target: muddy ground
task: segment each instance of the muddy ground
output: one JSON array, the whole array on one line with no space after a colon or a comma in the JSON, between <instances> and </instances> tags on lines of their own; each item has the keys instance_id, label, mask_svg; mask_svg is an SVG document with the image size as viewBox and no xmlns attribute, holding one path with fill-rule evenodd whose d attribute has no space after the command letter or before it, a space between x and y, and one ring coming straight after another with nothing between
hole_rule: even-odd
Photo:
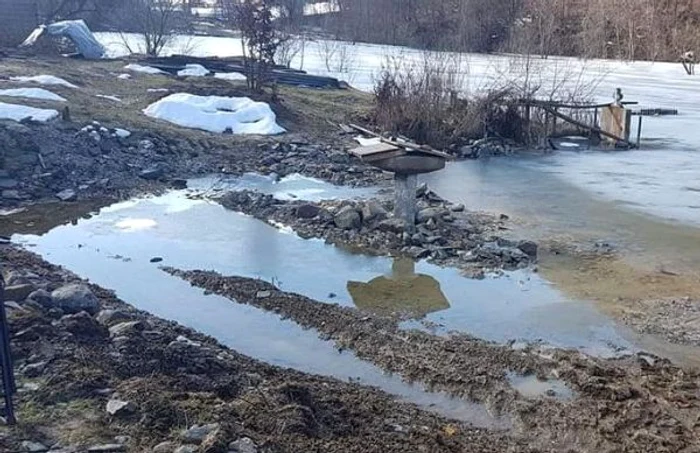
<instances>
[{"instance_id":1,"label":"muddy ground","mask_svg":"<svg viewBox=\"0 0 700 453\"><path fill-rule=\"evenodd\" d=\"M371 316L356 310L318 302L299 295L283 292L264 281L220 276L212 272L193 271L185 272L169 269L168 271L212 292L277 313L306 327L318 330L321 336L335 341L338 347L355 351L359 356L407 379L483 403L494 412L513 416L520 434L534 435L531 445L563 451L689 451L700 449L700 375L673 365L666 360L645 354L612 360L596 359L577 352L535 347L516 349L489 343L463 335L440 337L420 331L401 330L396 319ZM507 373L533 374L542 379L562 379L577 395L571 402L544 397L533 400L522 397L508 384Z\"/></svg>"},{"instance_id":2,"label":"muddy ground","mask_svg":"<svg viewBox=\"0 0 700 453\"><path fill-rule=\"evenodd\" d=\"M134 309L109 292L93 285L88 287L94 301L79 308L51 296L52 291L73 283L86 284L71 274L27 252L8 247L1 249L10 286L28 285L33 294L8 305L19 391L17 397L19 424L15 427L0 426L0 451L27 451L31 442L59 452L87 451L91 447L111 445L111 451L147 452L156 451L169 453L184 445L180 452L258 451L263 452L486 452L517 452L544 451L527 445L527 439L505 433L471 428L396 401L384 393L362 386L274 367L249 359L194 331ZM242 443L253 443L255 450L235 449ZM107 411L109 402L118 409L113 415ZM202 429L190 429L196 425L215 425ZM9 294L19 295L15 288Z\"/></svg>"}]
</instances>

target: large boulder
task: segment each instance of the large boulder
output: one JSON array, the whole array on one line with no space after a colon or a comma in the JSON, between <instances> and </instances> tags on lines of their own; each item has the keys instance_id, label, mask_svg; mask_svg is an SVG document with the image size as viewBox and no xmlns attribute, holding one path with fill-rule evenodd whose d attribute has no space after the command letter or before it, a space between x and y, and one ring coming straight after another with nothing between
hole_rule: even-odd
<instances>
[{"instance_id":1,"label":"large boulder","mask_svg":"<svg viewBox=\"0 0 700 453\"><path fill-rule=\"evenodd\" d=\"M81 311L85 311L91 314L97 313L99 309L99 300L92 292L89 287L83 284L70 284L54 290L51 295L54 305L68 313L76 313Z\"/></svg>"},{"instance_id":2,"label":"large boulder","mask_svg":"<svg viewBox=\"0 0 700 453\"><path fill-rule=\"evenodd\" d=\"M362 223L360 214L354 207L350 206L346 206L336 213L334 217L334 222L337 227L344 230L359 229Z\"/></svg>"}]
</instances>

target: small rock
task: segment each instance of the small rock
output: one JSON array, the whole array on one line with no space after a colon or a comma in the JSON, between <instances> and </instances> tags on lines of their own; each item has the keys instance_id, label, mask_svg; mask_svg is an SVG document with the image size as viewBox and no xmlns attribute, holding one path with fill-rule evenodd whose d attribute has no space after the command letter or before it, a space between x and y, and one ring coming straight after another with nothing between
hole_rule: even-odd
<instances>
[{"instance_id":1,"label":"small rock","mask_svg":"<svg viewBox=\"0 0 700 453\"><path fill-rule=\"evenodd\" d=\"M5 300L9 300L17 302L25 301L24 300L37 289L33 284L20 284L18 285L9 286L5 288L4 296Z\"/></svg>"},{"instance_id":2,"label":"small rock","mask_svg":"<svg viewBox=\"0 0 700 453\"><path fill-rule=\"evenodd\" d=\"M39 362L33 363L27 365L23 367L22 372L26 377L33 378L42 375L47 366L47 362L43 361Z\"/></svg>"},{"instance_id":3,"label":"small rock","mask_svg":"<svg viewBox=\"0 0 700 453\"><path fill-rule=\"evenodd\" d=\"M454 212L463 212L467 209L466 208L464 204L456 204L451 207L451 211Z\"/></svg>"},{"instance_id":4,"label":"small rock","mask_svg":"<svg viewBox=\"0 0 700 453\"><path fill-rule=\"evenodd\" d=\"M118 400L109 400L106 406L106 412L111 415L116 416L120 416L127 415L131 414L135 412L136 408L134 404L130 402Z\"/></svg>"},{"instance_id":5,"label":"small rock","mask_svg":"<svg viewBox=\"0 0 700 453\"><path fill-rule=\"evenodd\" d=\"M416 221L419 223L426 223L430 220L433 219L433 220L441 218L447 213L445 209L437 207L435 208L429 208L423 209L418 212L416 216Z\"/></svg>"},{"instance_id":6,"label":"small rock","mask_svg":"<svg viewBox=\"0 0 700 453\"><path fill-rule=\"evenodd\" d=\"M312 219L316 217L319 213L321 209L317 206L310 204L305 204L297 207L296 212L297 217L303 219Z\"/></svg>"},{"instance_id":7,"label":"small rock","mask_svg":"<svg viewBox=\"0 0 700 453\"><path fill-rule=\"evenodd\" d=\"M419 185L416 190L416 197L419 198L425 196L428 191L428 187L427 183L423 183Z\"/></svg>"},{"instance_id":8,"label":"small rock","mask_svg":"<svg viewBox=\"0 0 700 453\"><path fill-rule=\"evenodd\" d=\"M179 190L183 190L187 188L188 186L187 180L183 179L173 179L170 184L173 189Z\"/></svg>"},{"instance_id":9,"label":"small rock","mask_svg":"<svg viewBox=\"0 0 700 453\"><path fill-rule=\"evenodd\" d=\"M176 448L176 444L172 442L169 441L165 441L160 443L153 447L152 452L155 453L173 453L173 452Z\"/></svg>"},{"instance_id":10,"label":"small rock","mask_svg":"<svg viewBox=\"0 0 700 453\"><path fill-rule=\"evenodd\" d=\"M362 223L360 214L358 213L356 209L351 206L346 206L336 213L334 217L334 222L337 227L344 230L359 229Z\"/></svg>"},{"instance_id":11,"label":"small rock","mask_svg":"<svg viewBox=\"0 0 700 453\"><path fill-rule=\"evenodd\" d=\"M173 453L196 453L198 449L196 447L189 445L185 445L179 447L175 449Z\"/></svg>"},{"instance_id":12,"label":"small rock","mask_svg":"<svg viewBox=\"0 0 700 453\"><path fill-rule=\"evenodd\" d=\"M47 291L43 289L39 289L35 291L28 295L27 300L33 302L37 303L45 308L50 309L53 305L53 300L51 294Z\"/></svg>"},{"instance_id":13,"label":"small rock","mask_svg":"<svg viewBox=\"0 0 700 453\"><path fill-rule=\"evenodd\" d=\"M518 243L517 248L524 253L529 257L536 260L538 253L538 244L532 241L522 241Z\"/></svg>"},{"instance_id":14,"label":"small rock","mask_svg":"<svg viewBox=\"0 0 700 453\"><path fill-rule=\"evenodd\" d=\"M88 448L88 453L107 453L122 452L126 451L126 446L119 444L102 444L100 445L96 445Z\"/></svg>"},{"instance_id":15,"label":"small rock","mask_svg":"<svg viewBox=\"0 0 700 453\"><path fill-rule=\"evenodd\" d=\"M141 321L131 321L127 322L123 322L115 325L109 328L109 333L111 338L125 337L131 335L138 333L144 330L145 326Z\"/></svg>"},{"instance_id":16,"label":"small rock","mask_svg":"<svg viewBox=\"0 0 700 453\"><path fill-rule=\"evenodd\" d=\"M155 168L151 168L143 170L139 173L139 177L148 180L157 180L163 177L165 173L163 169L158 167L153 167Z\"/></svg>"},{"instance_id":17,"label":"small rock","mask_svg":"<svg viewBox=\"0 0 700 453\"><path fill-rule=\"evenodd\" d=\"M117 444L124 445L128 444L131 440L131 437L129 436L116 436L114 439Z\"/></svg>"},{"instance_id":18,"label":"small rock","mask_svg":"<svg viewBox=\"0 0 700 453\"><path fill-rule=\"evenodd\" d=\"M49 450L46 446L38 442L28 441L22 441L21 443L21 447L23 451L30 452L41 452Z\"/></svg>"},{"instance_id":19,"label":"small rock","mask_svg":"<svg viewBox=\"0 0 700 453\"><path fill-rule=\"evenodd\" d=\"M256 294L256 298L259 299L265 299L271 297L271 291L258 291Z\"/></svg>"},{"instance_id":20,"label":"small rock","mask_svg":"<svg viewBox=\"0 0 700 453\"><path fill-rule=\"evenodd\" d=\"M97 298L86 285L78 284L71 284L52 291L51 296L54 304L68 313L76 313L83 310L93 314L97 313L99 306L99 302Z\"/></svg>"},{"instance_id":21,"label":"small rock","mask_svg":"<svg viewBox=\"0 0 700 453\"><path fill-rule=\"evenodd\" d=\"M253 440L247 437L244 437L230 443L228 447L231 452L240 453L257 453L257 448Z\"/></svg>"},{"instance_id":22,"label":"small rock","mask_svg":"<svg viewBox=\"0 0 700 453\"><path fill-rule=\"evenodd\" d=\"M93 317L84 311L78 313L66 315L60 318L56 323L56 325L77 336L84 337L96 337L101 336L106 333L103 327L98 324Z\"/></svg>"},{"instance_id":23,"label":"small rock","mask_svg":"<svg viewBox=\"0 0 700 453\"><path fill-rule=\"evenodd\" d=\"M200 443L209 435L220 428L218 423L213 424L201 425L195 425L185 431L183 437L186 442L195 443Z\"/></svg>"},{"instance_id":24,"label":"small rock","mask_svg":"<svg viewBox=\"0 0 700 453\"><path fill-rule=\"evenodd\" d=\"M155 257L150 259L150 263L159 263L163 261L163 258L161 257Z\"/></svg>"},{"instance_id":25,"label":"small rock","mask_svg":"<svg viewBox=\"0 0 700 453\"><path fill-rule=\"evenodd\" d=\"M3 199L12 200L21 200L22 196L20 195L19 191L15 190L2 190L1 195Z\"/></svg>"},{"instance_id":26,"label":"small rock","mask_svg":"<svg viewBox=\"0 0 700 453\"><path fill-rule=\"evenodd\" d=\"M388 217L388 213L377 201L371 200L363 205L361 213L363 222L376 221L382 221Z\"/></svg>"},{"instance_id":27,"label":"small rock","mask_svg":"<svg viewBox=\"0 0 700 453\"><path fill-rule=\"evenodd\" d=\"M11 301L5 301L4 304L5 308L11 310L26 311L25 309L20 306L17 302Z\"/></svg>"},{"instance_id":28,"label":"small rock","mask_svg":"<svg viewBox=\"0 0 700 453\"><path fill-rule=\"evenodd\" d=\"M108 327L116 324L131 321L133 320L133 316L123 311L107 309L100 311L96 317L96 321L100 324Z\"/></svg>"},{"instance_id":29,"label":"small rock","mask_svg":"<svg viewBox=\"0 0 700 453\"><path fill-rule=\"evenodd\" d=\"M60 192L56 193L56 197L60 200L65 202L74 201L77 199L77 194L74 190L70 189L67 189Z\"/></svg>"},{"instance_id":30,"label":"small rock","mask_svg":"<svg viewBox=\"0 0 700 453\"><path fill-rule=\"evenodd\" d=\"M405 224L403 220L395 218L391 218L381 222L377 225L377 229L384 232L389 232L397 234L402 233L405 229Z\"/></svg>"}]
</instances>

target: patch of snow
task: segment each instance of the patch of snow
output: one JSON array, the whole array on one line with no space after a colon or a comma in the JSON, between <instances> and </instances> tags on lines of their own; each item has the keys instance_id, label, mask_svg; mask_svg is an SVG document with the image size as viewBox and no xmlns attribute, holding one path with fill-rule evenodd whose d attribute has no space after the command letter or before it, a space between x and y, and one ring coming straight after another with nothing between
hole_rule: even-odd
<instances>
[{"instance_id":1,"label":"patch of snow","mask_svg":"<svg viewBox=\"0 0 700 453\"><path fill-rule=\"evenodd\" d=\"M131 75L129 74L124 73L119 75L118 74L117 78L123 80L127 80L131 79Z\"/></svg>"},{"instance_id":2,"label":"patch of snow","mask_svg":"<svg viewBox=\"0 0 700 453\"><path fill-rule=\"evenodd\" d=\"M4 103L0 102L0 119L7 119L16 121L20 121L24 119L29 118L34 121L45 122L56 118L60 115L58 111L51 109L42 109L21 105Z\"/></svg>"},{"instance_id":3,"label":"patch of snow","mask_svg":"<svg viewBox=\"0 0 700 453\"><path fill-rule=\"evenodd\" d=\"M197 64L187 64L185 69L178 71L177 75L181 77L191 76L192 77L199 77L206 76L211 73L208 69L201 65Z\"/></svg>"},{"instance_id":4,"label":"patch of snow","mask_svg":"<svg viewBox=\"0 0 700 453\"><path fill-rule=\"evenodd\" d=\"M146 66L137 64L128 64L123 68L131 71L136 72L154 75L157 74L166 74L165 72L159 69L150 66Z\"/></svg>"},{"instance_id":5,"label":"patch of snow","mask_svg":"<svg viewBox=\"0 0 700 453\"><path fill-rule=\"evenodd\" d=\"M72 88L78 88L77 86L61 78L55 76L49 75L39 75L37 76L23 76L11 77L10 80L19 82L30 83L34 83L44 85L59 85Z\"/></svg>"},{"instance_id":6,"label":"patch of snow","mask_svg":"<svg viewBox=\"0 0 700 453\"><path fill-rule=\"evenodd\" d=\"M151 88L147 89L147 92L152 93L165 92L169 92L170 90L166 88Z\"/></svg>"},{"instance_id":7,"label":"patch of snow","mask_svg":"<svg viewBox=\"0 0 700 453\"><path fill-rule=\"evenodd\" d=\"M280 222L273 220L269 220L269 224L277 229L279 232L283 234L294 235L296 234L291 226L286 225Z\"/></svg>"},{"instance_id":8,"label":"patch of snow","mask_svg":"<svg viewBox=\"0 0 700 453\"><path fill-rule=\"evenodd\" d=\"M235 134L273 135L282 133L286 131L276 123L276 116L268 104L254 101L245 97L199 96L184 93L177 93L165 97L147 107L143 112L148 116L170 122L184 127L204 130L216 133L223 133L229 130Z\"/></svg>"},{"instance_id":9,"label":"patch of snow","mask_svg":"<svg viewBox=\"0 0 700 453\"><path fill-rule=\"evenodd\" d=\"M358 136L354 139L362 146L368 146L380 144L382 143L380 138L379 137L373 138L365 138L361 136Z\"/></svg>"},{"instance_id":10,"label":"patch of snow","mask_svg":"<svg viewBox=\"0 0 700 453\"><path fill-rule=\"evenodd\" d=\"M110 100L117 102L123 102L121 99L116 96L111 95L107 95L97 94L96 97L97 97Z\"/></svg>"},{"instance_id":11,"label":"patch of snow","mask_svg":"<svg viewBox=\"0 0 700 453\"><path fill-rule=\"evenodd\" d=\"M131 132L127 130L119 128L115 128L114 131L114 133L117 137L122 138L127 138L131 136Z\"/></svg>"},{"instance_id":12,"label":"patch of snow","mask_svg":"<svg viewBox=\"0 0 700 453\"><path fill-rule=\"evenodd\" d=\"M17 89L8 89L0 90L0 96L17 97L44 100L63 102L67 101L66 99L50 91L40 88L19 88Z\"/></svg>"},{"instance_id":13,"label":"patch of snow","mask_svg":"<svg viewBox=\"0 0 700 453\"><path fill-rule=\"evenodd\" d=\"M237 72L231 72L229 73L215 73L214 77L218 79L226 80L231 81L245 81L246 79L245 75L242 74Z\"/></svg>"}]
</instances>

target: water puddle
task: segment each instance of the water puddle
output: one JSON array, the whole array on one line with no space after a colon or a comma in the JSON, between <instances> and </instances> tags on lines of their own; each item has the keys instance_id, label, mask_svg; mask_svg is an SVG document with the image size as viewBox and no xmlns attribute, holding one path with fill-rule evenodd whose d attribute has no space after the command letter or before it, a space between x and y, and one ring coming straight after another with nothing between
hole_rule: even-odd
<instances>
[{"instance_id":1,"label":"water puddle","mask_svg":"<svg viewBox=\"0 0 700 453\"><path fill-rule=\"evenodd\" d=\"M315 333L270 313L204 293L159 270L160 264L183 269L215 270L226 275L237 275L268 280L285 290L300 293L321 301L359 307L373 312L397 312L432 323L439 332L460 331L498 342L517 340L579 349L605 357L636 350L635 345L625 339L624 331L589 304L569 300L534 273L518 272L480 281L466 279L455 269L444 269L428 264L357 255L315 240L305 240L245 215L228 211L217 204L185 191L173 191L161 196L127 201L101 209L98 213L52 229L48 233L13 235L13 241L31 248L51 262L58 264L101 286L115 290L118 296L139 308L206 333L239 352L276 365L344 379L356 379L453 418L467 421L477 426L506 427L509 421L492 417L483 407L409 385L346 352L338 353L331 343L320 340ZM323 186L312 180L313 194L304 183L296 187L284 186L298 181L274 181L252 178L257 189L301 197L365 196L367 192ZM213 180L193 182L198 189L211 189Z\"/></svg>"},{"instance_id":2,"label":"water puddle","mask_svg":"<svg viewBox=\"0 0 700 453\"><path fill-rule=\"evenodd\" d=\"M546 398L551 398L563 401L568 401L574 399L575 394L563 381L555 379L540 380L534 375L527 375L525 376L514 373L509 373L507 377L512 387L516 390L524 397L534 399L545 397Z\"/></svg>"},{"instance_id":3,"label":"water puddle","mask_svg":"<svg viewBox=\"0 0 700 453\"><path fill-rule=\"evenodd\" d=\"M251 190L272 195L279 200L290 200L299 199L313 201L336 199L353 199L368 198L377 194L377 189L371 188L352 188L334 185L318 179L303 176L299 174L293 174L280 179L273 175L267 176L254 173L247 173L241 177L233 176L213 176L191 180L187 183L189 188L199 192L212 193L240 190Z\"/></svg>"}]
</instances>

